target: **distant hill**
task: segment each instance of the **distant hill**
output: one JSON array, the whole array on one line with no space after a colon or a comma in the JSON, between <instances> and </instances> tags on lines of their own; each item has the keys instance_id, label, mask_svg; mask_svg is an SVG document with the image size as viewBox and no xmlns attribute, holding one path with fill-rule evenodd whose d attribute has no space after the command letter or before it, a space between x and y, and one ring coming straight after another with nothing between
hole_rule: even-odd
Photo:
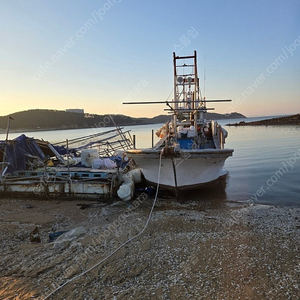
<instances>
[{"instance_id":1,"label":"distant hill","mask_svg":"<svg viewBox=\"0 0 300 300\"><path fill-rule=\"evenodd\" d=\"M246 122L242 121L238 123L230 124L226 124L229 126L250 126L269 125L300 125L300 114L295 114L297 115L286 116L282 117L274 118L263 120L250 122Z\"/></svg>"},{"instance_id":2,"label":"distant hill","mask_svg":"<svg viewBox=\"0 0 300 300\"><path fill-rule=\"evenodd\" d=\"M55 110L36 109L32 110L17 112L10 115L13 119L10 124L10 130L34 130L65 129L86 128L97 127L114 126L114 123L121 126L128 125L138 125L149 124L164 123L170 119L170 115L161 115L151 118L135 118L123 115L108 115L84 114ZM235 113L224 115L213 113L207 113L207 119L224 119L243 118L246 117L238 113ZM6 130L8 116L0 116L0 130Z\"/></svg>"}]
</instances>

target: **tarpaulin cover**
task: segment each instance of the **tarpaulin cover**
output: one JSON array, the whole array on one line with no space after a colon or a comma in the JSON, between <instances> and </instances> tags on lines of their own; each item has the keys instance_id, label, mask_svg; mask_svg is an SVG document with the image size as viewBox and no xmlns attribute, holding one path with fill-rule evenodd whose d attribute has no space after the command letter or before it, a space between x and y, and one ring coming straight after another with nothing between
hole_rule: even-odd
<instances>
[{"instance_id":1,"label":"tarpaulin cover","mask_svg":"<svg viewBox=\"0 0 300 300\"><path fill-rule=\"evenodd\" d=\"M31 156L39 157L40 159L44 160L45 156L42 151L33 138L29 138L23 134L13 140L7 141L7 143L2 141L0 144L1 152L5 153L5 162L9 163L8 169L6 173L11 173L18 170L25 170L29 169L29 164L28 162Z\"/></svg>"},{"instance_id":2,"label":"tarpaulin cover","mask_svg":"<svg viewBox=\"0 0 300 300\"><path fill-rule=\"evenodd\" d=\"M67 154L67 149L63 146L55 145L57 146L52 145L55 150L61 155L63 155ZM69 153L71 153L71 150L69 150Z\"/></svg>"}]
</instances>

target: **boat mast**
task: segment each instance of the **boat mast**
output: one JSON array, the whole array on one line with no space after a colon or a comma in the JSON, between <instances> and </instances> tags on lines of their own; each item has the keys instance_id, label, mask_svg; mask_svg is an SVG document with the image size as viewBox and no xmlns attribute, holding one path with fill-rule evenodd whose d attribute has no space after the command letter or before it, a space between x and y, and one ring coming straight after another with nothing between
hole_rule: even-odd
<instances>
[{"instance_id":1,"label":"boat mast","mask_svg":"<svg viewBox=\"0 0 300 300\"><path fill-rule=\"evenodd\" d=\"M175 52L173 52L173 65L174 69L173 73L174 81L174 89L173 87L174 95L172 101L165 101L131 102L123 102L123 104L165 104L169 107L164 110L172 114L171 125L173 129L172 136L176 142L177 139L177 125L187 126L192 125L197 129L197 125L202 125L206 122L204 116L207 110L214 110L214 108L206 108L206 102L223 102L232 101L228 99L224 100L215 99L217 100L207 100L206 97L202 97L199 81L197 66L197 54L194 50L194 54L189 56L176 56ZM177 60L184 60L183 64L177 64Z\"/></svg>"},{"instance_id":2,"label":"boat mast","mask_svg":"<svg viewBox=\"0 0 300 300\"><path fill-rule=\"evenodd\" d=\"M174 103L173 105L174 111L172 124L174 127L175 138L176 137L177 129L177 118L181 114L188 114L190 124L196 127L197 119L197 109L201 102L202 104L202 99L199 99L199 80L197 72L197 55L195 50L194 55L190 56L176 56L174 51L173 54L174 76ZM186 64L185 62L181 65L177 65L177 60L188 60L190 62ZM188 72L184 72L187 68L192 68L192 70ZM177 74L177 68L180 69L180 74Z\"/></svg>"},{"instance_id":3,"label":"boat mast","mask_svg":"<svg viewBox=\"0 0 300 300\"><path fill-rule=\"evenodd\" d=\"M173 51L173 57L174 75L174 97L173 102L174 100L174 106L175 112L178 110L178 106L177 91L177 84L176 86L177 78L176 61L175 51L174 53ZM174 136L176 140L177 134L177 115L178 114L174 113L172 117L172 125L174 129Z\"/></svg>"},{"instance_id":4,"label":"boat mast","mask_svg":"<svg viewBox=\"0 0 300 300\"><path fill-rule=\"evenodd\" d=\"M195 104L197 104L199 100L199 79L197 73L197 55L195 49L194 52L194 88L194 96L193 107L191 108L196 109ZM195 112L191 114L191 120L195 129L197 126L197 115L198 115L197 111L193 111Z\"/></svg>"}]
</instances>

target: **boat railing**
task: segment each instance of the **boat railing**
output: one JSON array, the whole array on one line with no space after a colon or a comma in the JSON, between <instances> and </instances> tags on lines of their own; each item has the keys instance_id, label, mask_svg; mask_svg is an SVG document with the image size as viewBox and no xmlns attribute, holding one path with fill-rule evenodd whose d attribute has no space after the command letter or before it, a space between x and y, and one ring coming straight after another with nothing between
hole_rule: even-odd
<instances>
[{"instance_id":1,"label":"boat railing","mask_svg":"<svg viewBox=\"0 0 300 300\"><path fill-rule=\"evenodd\" d=\"M98 133L87 136L80 138L76 138L68 140L68 146L70 152L80 152L85 149L97 149L100 157L104 157L111 156L117 151L125 151L133 148L133 139L130 133L130 130L123 131L121 127L117 127L117 128L103 132ZM66 141L53 144L56 146L60 146L67 147L67 141Z\"/></svg>"}]
</instances>

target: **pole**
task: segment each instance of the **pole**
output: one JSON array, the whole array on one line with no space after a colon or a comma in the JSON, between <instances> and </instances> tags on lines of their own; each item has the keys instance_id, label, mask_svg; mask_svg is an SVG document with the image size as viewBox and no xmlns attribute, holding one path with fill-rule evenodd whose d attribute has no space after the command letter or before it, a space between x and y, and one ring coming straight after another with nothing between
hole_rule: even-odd
<instances>
[{"instance_id":1,"label":"pole","mask_svg":"<svg viewBox=\"0 0 300 300\"><path fill-rule=\"evenodd\" d=\"M8 140L8 138L10 126L10 120L12 119L9 115L8 117L7 127L6 138L6 143Z\"/></svg>"},{"instance_id":2,"label":"pole","mask_svg":"<svg viewBox=\"0 0 300 300\"><path fill-rule=\"evenodd\" d=\"M10 116L8 116L7 128L6 135L5 144L4 149L3 158L0 177L1 177L1 180L4 174L5 166L6 152L6 148L8 143L8 139L10 127L10 122L11 118L12 120L14 119Z\"/></svg>"},{"instance_id":3,"label":"pole","mask_svg":"<svg viewBox=\"0 0 300 300\"><path fill-rule=\"evenodd\" d=\"M70 140L66 139L67 155L67 162L68 178L68 182L69 192L69 196L71 196L71 192L72 184L70 173L69 158L69 141Z\"/></svg>"},{"instance_id":4,"label":"pole","mask_svg":"<svg viewBox=\"0 0 300 300\"><path fill-rule=\"evenodd\" d=\"M137 136L133 135L133 149L136 149L136 137Z\"/></svg>"},{"instance_id":5,"label":"pole","mask_svg":"<svg viewBox=\"0 0 300 300\"><path fill-rule=\"evenodd\" d=\"M175 186L175 193L176 199L178 202L179 198L178 188L177 181L176 168L175 164L174 157L171 158L173 169L174 180Z\"/></svg>"},{"instance_id":6,"label":"pole","mask_svg":"<svg viewBox=\"0 0 300 300\"><path fill-rule=\"evenodd\" d=\"M67 161L68 175L69 179L70 177L70 173L69 158L69 143L68 145L69 142L67 138L66 140L67 154Z\"/></svg>"},{"instance_id":7,"label":"pole","mask_svg":"<svg viewBox=\"0 0 300 300\"><path fill-rule=\"evenodd\" d=\"M154 146L154 130L152 128L152 149Z\"/></svg>"}]
</instances>

